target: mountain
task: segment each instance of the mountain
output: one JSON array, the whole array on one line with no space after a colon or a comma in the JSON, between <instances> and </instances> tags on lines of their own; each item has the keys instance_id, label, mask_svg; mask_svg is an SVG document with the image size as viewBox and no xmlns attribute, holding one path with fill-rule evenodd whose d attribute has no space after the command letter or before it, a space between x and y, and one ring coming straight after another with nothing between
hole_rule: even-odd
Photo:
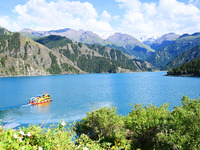
<instances>
[{"instance_id":1,"label":"mountain","mask_svg":"<svg viewBox=\"0 0 200 150\"><path fill-rule=\"evenodd\" d=\"M153 44L154 42L155 44L155 41L159 38L161 37L154 35L156 36L144 36L140 38L140 41L144 44L149 46Z\"/></svg>"},{"instance_id":2,"label":"mountain","mask_svg":"<svg viewBox=\"0 0 200 150\"><path fill-rule=\"evenodd\" d=\"M124 54L118 50L109 48L105 46L101 46L93 44L91 45L86 45L80 42L74 42L68 38L54 35L49 36L40 38L35 41L18 33L6 32L1 32L0 37L0 76L25 76L58 74L85 73L108 73L123 72L144 71L151 70L152 66L147 62L134 59L130 56ZM6 29L2 31L7 31Z\"/></svg>"},{"instance_id":3,"label":"mountain","mask_svg":"<svg viewBox=\"0 0 200 150\"><path fill-rule=\"evenodd\" d=\"M11 32L4 28L0 27L0 35L7 35L11 34Z\"/></svg>"},{"instance_id":4,"label":"mountain","mask_svg":"<svg viewBox=\"0 0 200 150\"><path fill-rule=\"evenodd\" d=\"M155 52L152 57L151 57L147 60L156 68L160 69L167 65L169 62L183 52L184 52L196 46L200 45L200 33L195 33L191 35L189 35L189 34L181 36L171 44Z\"/></svg>"},{"instance_id":5,"label":"mountain","mask_svg":"<svg viewBox=\"0 0 200 150\"><path fill-rule=\"evenodd\" d=\"M80 68L82 71L92 73L99 73L108 72L112 73L117 72L125 72L142 71L151 70L152 66L148 63L146 61L142 61L134 59L118 50L107 47L94 44L87 44L87 45L80 42L74 42L67 38L59 36L51 35L49 36L40 38L36 40L38 42L46 46L52 50L53 51L58 52L62 54L73 62L73 64Z\"/></svg>"},{"instance_id":6,"label":"mountain","mask_svg":"<svg viewBox=\"0 0 200 150\"><path fill-rule=\"evenodd\" d=\"M168 45L173 44L175 40L179 38L180 36L180 35L173 33L168 33L170 34L166 34L159 38L154 41L150 46L152 49L157 50L158 50L167 46Z\"/></svg>"},{"instance_id":7,"label":"mountain","mask_svg":"<svg viewBox=\"0 0 200 150\"><path fill-rule=\"evenodd\" d=\"M175 58L171 61L162 69L167 70L168 70L175 67L178 67L187 62L189 62L198 58L200 58L200 45L198 46L197 46L189 50L182 53Z\"/></svg>"},{"instance_id":8,"label":"mountain","mask_svg":"<svg viewBox=\"0 0 200 150\"><path fill-rule=\"evenodd\" d=\"M90 31L79 30L77 31L69 28L65 28L65 29L54 30L46 31L36 31L29 29L24 29L21 31L20 32L25 35L27 34L25 33L27 33L37 36L42 37L52 35L57 35L64 36L72 40L72 41L83 42L81 43L92 44L98 44L103 43L104 40L101 37L94 33Z\"/></svg>"},{"instance_id":9,"label":"mountain","mask_svg":"<svg viewBox=\"0 0 200 150\"><path fill-rule=\"evenodd\" d=\"M124 48L125 49L134 56L138 57L139 58L144 60L146 59L154 53L155 51L148 46L144 44L135 38L127 34L117 33L113 34L115 35L109 36L106 40L106 46L112 47L112 45L113 45Z\"/></svg>"},{"instance_id":10,"label":"mountain","mask_svg":"<svg viewBox=\"0 0 200 150\"><path fill-rule=\"evenodd\" d=\"M44 46L36 42L31 39L24 36L19 33L11 33L9 30L9 35L6 33L2 33L1 31L0 38L0 76L28 76L58 74L80 73L82 72L79 68L74 65L73 64L70 60L60 54L61 53L51 51L51 50ZM63 63L66 66L68 67L63 67Z\"/></svg>"},{"instance_id":11,"label":"mountain","mask_svg":"<svg viewBox=\"0 0 200 150\"><path fill-rule=\"evenodd\" d=\"M50 35L57 35L64 36L72 40L73 41L81 42L87 44L96 44L110 47L111 48L117 48L123 52L136 58L142 59L144 60L151 56L154 52L155 51L148 46L144 44L135 38L131 36L126 34L116 33L106 39L102 39L101 37L94 33L90 31L79 30L77 31L72 29L66 28L65 29L46 31L36 31L29 29L25 29L21 31L20 32L26 36L31 37L30 34L34 35L34 37L32 38L36 39L35 36L40 36L42 37Z\"/></svg>"},{"instance_id":12,"label":"mountain","mask_svg":"<svg viewBox=\"0 0 200 150\"><path fill-rule=\"evenodd\" d=\"M179 67L176 67L172 69L167 72L167 75L174 76L191 76L200 77L200 58L199 58L183 64Z\"/></svg>"}]
</instances>

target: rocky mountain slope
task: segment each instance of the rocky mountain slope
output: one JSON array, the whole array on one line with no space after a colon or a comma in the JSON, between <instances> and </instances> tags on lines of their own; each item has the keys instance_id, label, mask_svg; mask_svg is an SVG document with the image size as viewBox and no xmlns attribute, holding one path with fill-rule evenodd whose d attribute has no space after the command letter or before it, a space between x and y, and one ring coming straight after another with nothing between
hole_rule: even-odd
<instances>
[{"instance_id":1,"label":"rocky mountain slope","mask_svg":"<svg viewBox=\"0 0 200 150\"><path fill-rule=\"evenodd\" d=\"M19 33L14 33L8 32L10 33L9 35L5 34L0 34L0 76L24 76L45 75L56 74L77 73L82 72L79 68L74 65L73 64L70 60L60 54L61 53L51 51L51 50L44 46L24 36ZM62 67L64 63L66 67ZM57 69L59 66L59 70Z\"/></svg>"},{"instance_id":2,"label":"rocky mountain slope","mask_svg":"<svg viewBox=\"0 0 200 150\"><path fill-rule=\"evenodd\" d=\"M157 51L156 52L153 56L148 59L149 62L157 68L160 69L167 65L169 62L180 54L196 46L200 45L200 33L195 33L191 35L188 34L180 36L177 40L174 41L174 43L167 46Z\"/></svg>"},{"instance_id":3,"label":"rocky mountain slope","mask_svg":"<svg viewBox=\"0 0 200 150\"><path fill-rule=\"evenodd\" d=\"M103 46L95 45L86 45L80 42L74 42L64 37L54 35L41 38L36 41L24 36L19 33L12 33L2 28L0 30L0 76L25 76L58 74L85 73L108 73L123 72L144 71L151 70L152 66L148 63L144 61L135 60L131 57L122 53L121 51Z\"/></svg>"},{"instance_id":4,"label":"rocky mountain slope","mask_svg":"<svg viewBox=\"0 0 200 150\"><path fill-rule=\"evenodd\" d=\"M81 42L87 44L96 44L106 46L113 48L117 48L123 52L129 55L131 55L137 58L145 60L146 59L153 54L154 50L148 46L144 44L135 38L127 34L116 33L106 39L102 39L101 37L94 33L90 31L78 30L78 31L71 29L67 28L65 29L56 30L46 31L36 31L29 29L25 29L21 31L20 32L26 36L30 37L31 38L35 38L38 36L45 37L43 36L53 35L57 35L64 36L72 40L73 41Z\"/></svg>"},{"instance_id":5,"label":"rocky mountain slope","mask_svg":"<svg viewBox=\"0 0 200 150\"><path fill-rule=\"evenodd\" d=\"M106 39L106 44L107 46L112 47L112 45L117 46L118 46L119 49L121 49L120 47L124 48L126 50L131 54L136 57L144 60L151 56L155 51L148 46L144 44L135 38L127 34L117 33L115 33L115 34L111 36Z\"/></svg>"},{"instance_id":6,"label":"rocky mountain slope","mask_svg":"<svg viewBox=\"0 0 200 150\"><path fill-rule=\"evenodd\" d=\"M175 40L179 38L180 36L180 35L173 33L168 33L170 34L166 34L159 38L154 41L150 46L152 49L157 50L158 50L167 46L168 45L173 44Z\"/></svg>"},{"instance_id":7,"label":"rocky mountain slope","mask_svg":"<svg viewBox=\"0 0 200 150\"><path fill-rule=\"evenodd\" d=\"M39 39L35 40L38 42L45 45L46 46L52 50L58 52L62 54L69 59L83 71L92 73L93 72L97 73L104 72L111 72L109 73L118 72L125 72L138 71L142 71L151 70L152 66L148 63L145 61L141 61L134 59L131 57L127 55L116 49L109 48L109 47L92 44L86 45L80 42L74 42L64 37L52 35L51 36L43 37Z\"/></svg>"},{"instance_id":8,"label":"rocky mountain slope","mask_svg":"<svg viewBox=\"0 0 200 150\"><path fill-rule=\"evenodd\" d=\"M198 46L197 46L189 50L182 53L175 58L171 61L162 69L167 70L168 70L175 67L178 67L185 63L189 62L198 58L200 58L200 45Z\"/></svg>"}]
</instances>

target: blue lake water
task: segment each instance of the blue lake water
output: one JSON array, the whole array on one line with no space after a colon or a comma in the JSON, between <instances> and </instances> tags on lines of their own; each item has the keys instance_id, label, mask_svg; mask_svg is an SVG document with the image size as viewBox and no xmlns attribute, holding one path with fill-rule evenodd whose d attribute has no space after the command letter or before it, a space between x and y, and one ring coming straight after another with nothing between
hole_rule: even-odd
<instances>
[{"instance_id":1,"label":"blue lake water","mask_svg":"<svg viewBox=\"0 0 200 150\"><path fill-rule=\"evenodd\" d=\"M63 120L69 122L81 119L81 117L85 117L87 112L96 108L108 106L117 106L119 109L117 114L127 115L131 110L131 106L128 104L135 104L135 103L147 105L151 103L158 106L168 102L172 111L174 106L181 105L181 99L185 94L192 99L199 98L200 90L200 78L192 77L171 77L163 76L167 72L142 72L140 73L107 74L95 74L73 75L42 76L38 77L22 77L0 78L0 119L4 121L14 118L18 122L22 124L31 124L35 123L38 124L47 122L50 123L57 123ZM53 100L51 103L43 105L31 106L27 105L30 98L42 93L45 91L50 94Z\"/></svg>"}]
</instances>

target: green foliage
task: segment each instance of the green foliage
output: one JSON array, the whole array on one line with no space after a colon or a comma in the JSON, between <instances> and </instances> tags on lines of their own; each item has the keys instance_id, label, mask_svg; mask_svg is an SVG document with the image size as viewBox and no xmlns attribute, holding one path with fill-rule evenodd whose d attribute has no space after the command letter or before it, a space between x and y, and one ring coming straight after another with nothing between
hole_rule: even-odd
<instances>
[{"instance_id":1,"label":"green foliage","mask_svg":"<svg viewBox=\"0 0 200 150\"><path fill-rule=\"evenodd\" d=\"M24 60L28 59L27 58L27 53L28 41L26 41L26 43L24 47L25 51L24 56Z\"/></svg>"},{"instance_id":2,"label":"green foliage","mask_svg":"<svg viewBox=\"0 0 200 150\"><path fill-rule=\"evenodd\" d=\"M125 125L128 130L129 130L128 135L132 140L133 144L134 147L138 147L144 149L152 149L157 148L158 142L157 134L160 133L167 123L167 119L169 114L168 108L168 104L165 104L160 107L156 107L151 104L148 108L148 106L142 107L142 105L137 105L136 103L133 107L131 112L125 118Z\"/></svg>"},{"instance_id":3,"label":"green foliage","mask_svg":"<svg viewBox=\"0 0 200 150\"><path fill-rule=\"evenodd\" d=\"M49 69L47 70L52 74L57 74L61 73L61 70L57 62L57 57L51 52L50 51L49 56L51 59L51 65Z\"/></svg>"},{"instance_id":4,"label":"green foliage","mask_svg":"<svg viewBox=\"0 0 200 150\"><path fill-rule=\"evenodd\" d=\"M80 42L78 42L78 45L81 49L82 47L82 43Z\"/></svg>"},{"instance_id":5,"label":"green foliage","mask_svg":"<svg viewBox=\"0 0 200 150\"><path fill-rule=\"evenodd\" d=\"M49 36L40 38L35 40L35 41L44 45L51 49L53 48L62 47L66 46L68 43L72 43L73 42L69 39L65 37L55 35L51 35Z\"/></svg>"},{"instance_id":6,"label":"green foliage","mask_svg":"<svg viewBox=\"0 0 200 150\"><path fill-rule=\"evenodd\" d=\"M75 62L78 57L78 54L72 54L69 49L61 49L58 51L64 55L64 56L68 58L73 62Z\"/></svg>"},{"instance_id":7,"label":"green foliage","mask_svg":"<svg viewBox=\"0 0 200 150\"><path fill-rule=\"evenodd\" d=\"M75 54L77 54L79 52L78 48L78 44L76 43L72 43L71 46Z\"/></svg>"},{"instance_id":8,"label":"green foliage","mask_svg":"<svg viewBox=\"0 0 200 150\"><path fill-rule=\"evenodd\" d=\"M10 52L14 52L13 55L16 58L18 54L18 53L20 50L20 34L18 33L12 33L14 34L6 35L0 35L0 53L4 52L8 50L9 50L10 54L12 53Z\"/></svg>"},{"instance_id":9,"label":"green foliage","mask_svg":"<svg viewBox=\"0 0 200 150\"><path fill-rule=\"evenodd\" d=\"M200 58L198 59L196 59L191 61L187 63L185 63L179 67L176 67L172 69L167 72L167 75L172 75L179 76L183 75L188 76L196 76L200 77Z\"/></svg>"},{"instance_id":10,"label":"green foliage","mask_svg":"<svg viewBox=\"0 0 200 150\"><path fill-rule=\"evenodd\" d=\"M9 68L9 70L11 74L15 73L15 68L16 67L12 66Z\"/></svg>"},{"instance_id":11,"label":"green foliage","mask_svg":"<svg viewBox=\"0 0 200 150\"><path fill-rule=\"evenodd\" d=\"M77 134L79 137L83 134L85 134L89 137L94 140L98 140L102 137L103 137L102 141L111 142L114 144L114 141L117 139L121 141L122 140L125 138L125 132L123 120L123 117L116 114L117 110L117 108L113 108L105 107L92 112L89 112L87 113L87 117L83 118L82 119L82 120L76 123L75 130Z\"/></svg>"},{"instance_id":12,"label":"green foliage","mask_svg":"<svg viewBox=\"0 0 200 150\"><path fill-rule=\"evenodd\" d=\"M2 57L0 60L2 66L5 67L6 63L6 57Z\"/></svg>"},{"instance_id":13,"label":"green foliage","mask_svg":"<svg viewBox=\"0 0 200 150\"><path fill-rule=\"evenodd\" d=\"M200 58L200 46L197 46L184 52L179 55L171 61L163 68L161 69L163 70L167 70L172 69L172 68L181 66L183 64L199 58Z\"/></svg>"},{"instance_id":14,"label":"green foliage","mask_svg":"<svg viewBox=\"0 0 200 150\"><path fill-rule=\"evenodd\" d=\"M61 65L64 70L68 72L70 71L71 72L75 73L79 73L79 70L70 65L66 63L62 63Z\"/></svg>"},{"instance_id":15,"label":"green foliage","mask_svg":"<svg viewBox=\"0 0 200 150\"><path fill-rule=\"evenodd\" d=\"M176 107L174 109L171 113L169 119L167 126L163 131L162 134L159 135L160 141L167 143L171 149L191 149L200 149L200 99L191 100L186 96L185 95L182 99L182 106Z\"/></svg>"},{"instance_id":16,"label":"green foliage","mask_svg":"<svg viewBox=\"0 0 200 150\"><path fill-rule=\"evenodd\" d=\"M10 130L12 129L4 130L0 125L0 148L1 150L8 149L19 150L17 149L38 150L51 150L57 150L61 149L78 150L76 149L85 150L89 150L89 149L93 150L100 149L98 150L111 149L115 150L126 149L130 149L130 147L128 143L120 143L116 142L114 146L110 146L112 145L108 142L100 143L100 141L95 141L91 139L86 135L80 135L82 136L74 140L75 133L73 130L73 126L72 124L67 127L65 122L61 122L58 126L53 125L49 128L41 128L40 126L34 125L30 125L26 128L21 128L17 130Z\"/></svg>"},{"instance_id":17,"label":"green foliage","mask_svg":"<svg viewBox=\"0 0 200 150\"><path fill-rule=\"evenodd\" d=\"M80 56L77 62L78 67L84 71L91 73L116 73L117 71L117 66L116 66L110 62L110 60L103 57L96 57L94 56L90 59L87 58L87 56L83 55L81 56Z\"/></svg>"}]
</instances>

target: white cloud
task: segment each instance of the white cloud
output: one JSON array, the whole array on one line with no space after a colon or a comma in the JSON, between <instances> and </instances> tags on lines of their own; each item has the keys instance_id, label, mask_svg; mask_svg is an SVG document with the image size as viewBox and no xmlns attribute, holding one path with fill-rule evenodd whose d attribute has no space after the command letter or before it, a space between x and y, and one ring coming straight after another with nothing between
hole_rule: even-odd
<instances>
[{"instance_id":1,"label":"white cloud","mask_svg":"<svg viewBox=\"0 0 200 150\"><path fill-rule=\"evenodd\" d=\"M119 17L121 16L117 15L112 18L115 20L119 19Z\"/></svg>"},{"instance_id":2,"label":"white cloud","mask_svg":"<svg viewBox=\"0 0 200 150\"><path fill-rule=\"evenodd\" d=\"M139 38L139 37L144 35L147 34L163 34L169 32L184 33L188 32L189 33L196 32L200 30L200 10L192 4L187 4L180 2L176 0L161 0L157 3L142 3L138 0L117 0L115 1L119 3L119 7L125 9L126 13L124 14L122 22L120 28L119 26L119 31L128 33Z\"/></svg>"},{"instance_id":3,"label":"white cloud","mask_svg":"<svg viewBox=\"0 0 200 150\"><path fill-rule=\"evenodd\" d=\"M104 10L102 14L101 15L101 19L102 21L106 21L106 22L110 21L111 17L111 16L108 12Z\"/></svg>"},{"instance_id":4,"label":"white cloud","mask_svg":"<svg viewBox=\"0 0 200 150\"><path fill-rule=\"evenodd\" d=\"M100 17L93 6L93 5L87 2L82 3L79 1L58 0L56 1L46 2L45 0L30 0L24 5L17 5L14 10L14 12L18 14L18 21L22 27L31 28L37 30L48 30L64 28L70 28L74 29L79 30L79 29L90 30L98 34L98 33L105 32L109 32L113 30L113 29L110 24L109 21L111 17L109 13L107 11L103 11L103 12Z\"/></svg>"},{"instance_id":5,"label":"white cloud","mask_svg":"<svg viewBox=\"0 0 200 150\"><path fill-rule=\"evenodd\" d=\"M9 30L14 30L12 29L17 30L20 28L16 22L12 22L9 18L8 16L3 16L5 17L0 17L0 26L5 28Z\"/></svg>"}]
</instances>

